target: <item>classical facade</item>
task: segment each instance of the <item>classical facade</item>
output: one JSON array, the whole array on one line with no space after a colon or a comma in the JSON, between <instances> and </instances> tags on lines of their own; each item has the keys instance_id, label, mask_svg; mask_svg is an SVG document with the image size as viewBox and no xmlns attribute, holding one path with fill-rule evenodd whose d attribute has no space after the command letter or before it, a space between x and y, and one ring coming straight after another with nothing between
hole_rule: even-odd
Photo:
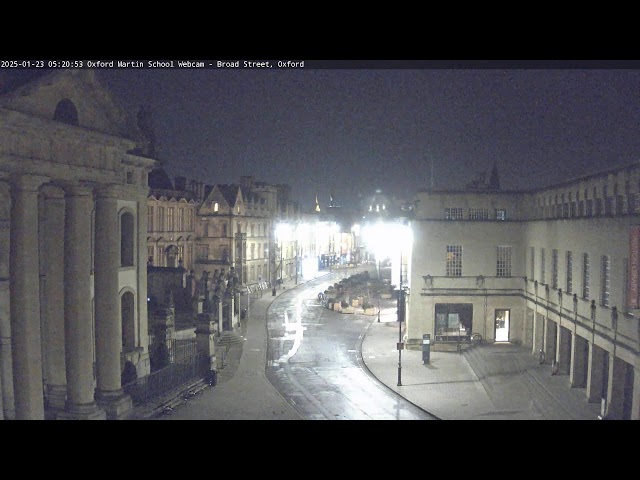
<instances>
[{"instance_id":1,"label":"classical facade","mask_svg":"<svg viewBox=\"0 0 640 480\"><path fill-rule=\"evenodd\" d=\"M146 277L146 232L147 176L156 161L141 155L142 133L115 103L90 70L54 72L0 95L0 304L0 418L15 419L67 418L72 419L123 418L131 409L131 400L122 392L121 375L126 362L131 361L140 376L148 373Z\"/></svg>"},{"instance_id":2,"label":"classical facade","mask_svg":"<svg viewBox=\"0 0 640 480\"><path fill-rule=\"evenodd\" d=\"M466 342L474 333L491 342L507 341L524 344L550 368L550 374L567 376L567 386L584 389L585 401L601 403L603 414L610 418L640 419L640 341L638 280L640 263L640 163L596 173L536 191L512 192L489 189L485 191L422 191L417 194L412 225L413 245L408 273L411 287L408 303L406 334L408 345L418 346L426 333L436 342Z\"/></svg>"}]
</instances>

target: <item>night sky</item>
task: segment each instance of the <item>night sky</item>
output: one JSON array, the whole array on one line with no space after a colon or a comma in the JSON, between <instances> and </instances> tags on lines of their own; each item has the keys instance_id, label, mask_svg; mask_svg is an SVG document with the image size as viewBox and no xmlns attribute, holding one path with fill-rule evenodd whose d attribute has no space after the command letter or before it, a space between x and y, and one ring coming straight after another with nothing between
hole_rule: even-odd
<instances>
[{"instance_id":1,"label":"night sky","mask_svg":"<svg viewBox=\"0 0 640 480\"><path fill-rule=\"evenodd\" d=\"M411 199L417 190L430 186L432 162L434 188L461 188L479 175L488 175L494 162L498 165L502 189L528 189L552 184L591 172L640 160L640 70L614 69L273 69L99 69L99 78L123 104L135 111L142 104L151 106L156 128L157 154L170 176L181 175L211 183L238 183L242 175L254 175L258 180L292 185L292 198L311 210L317 193L322 205L328 204L330 193L342 207L357 206L359 197L377 190Z\"/></svg>"}]
</instances>

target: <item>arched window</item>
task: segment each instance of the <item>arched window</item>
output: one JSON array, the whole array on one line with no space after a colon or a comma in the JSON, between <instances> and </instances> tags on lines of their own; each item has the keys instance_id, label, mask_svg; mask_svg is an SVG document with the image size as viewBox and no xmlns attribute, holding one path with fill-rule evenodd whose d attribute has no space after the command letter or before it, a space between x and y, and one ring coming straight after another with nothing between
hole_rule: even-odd
<instances>
[{"instance_id":1,"label":"arched window","mask_svg":"<svg viewBox=\"0 0 640 480\"><path fill-rule=\"evenodd\" d=\"M218 202L215 202L214 205L214 212L218 212L219 208L219 206Z\"/></svg>"},{"instance_id":2,"label":"arched window","mask_svg":"<svg viewBox=\"0 0 640 480\"><path fill-rule=\"evenodd\" d=\"M55 110L53 120L68 124L77 126L79 125L77 109L71 100L67 99L62 99L57 105Z\"/></svg>"},{"instance_id":3,"label":"arched window","mask_svg":"<svg viewBox=\"0 0 640 480\"><path fill-rule=\"evenodd\" d=\"M121 267L125 267L134 266L134 218L132 214L127 211L120 216L121 234Z\"/></svg>"},{"instance_id":4,"label":"arched window","mask_svg":"<svg viewBox=\"0 0 640 480\"><path fill-rule=\"evenodd\" d=\"M121 311L122 333L122 346L123 352L128 352L135 349L135 301L133 293L128 291L121 296Z\"/></svg>"}]
</instances>

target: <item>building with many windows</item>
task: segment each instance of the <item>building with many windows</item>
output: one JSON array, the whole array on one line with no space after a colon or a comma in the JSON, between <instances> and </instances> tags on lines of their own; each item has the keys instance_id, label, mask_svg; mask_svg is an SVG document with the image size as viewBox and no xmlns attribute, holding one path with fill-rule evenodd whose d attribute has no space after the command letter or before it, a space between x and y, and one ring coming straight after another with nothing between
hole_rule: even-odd
<instances>
[{"instance_id":1,"label":"building with many windows","mask_svg":"<svg viewBox=\"0 0 640 480\"><path fill-rule=\"evenodd\" d=\"M519 192L490 189L483 191L422 191L417 193L413 223L413 250L409 270L411 288L406 335L409 346L421 344L425 333L437 343L467 342L474 333L491 342L509 341L524 344L543 362L550 365L550 374L567 376L567 386L584 389L585 401L601 403L604 414L610 418L640 419L640 292L638 280L640 272L640 162L628 166L583 176L557 185L533 191Z\"/></svg>"},{"instance_id":2,"label":"building with many windows","mask_svg":"<svg viewBox=\"0 0 640 480\"><path fill-rule=\"evenodd\" d=\"M184 177L176 177L174 185L162 167L158 166L149 175L149 184L150 188L147 205L147 262L148 266L165 267L182 267L189 271L194 268L195 250L195 233L197 198L195 193L186 189L186 183Z\"/></svg>"}]
</instances>

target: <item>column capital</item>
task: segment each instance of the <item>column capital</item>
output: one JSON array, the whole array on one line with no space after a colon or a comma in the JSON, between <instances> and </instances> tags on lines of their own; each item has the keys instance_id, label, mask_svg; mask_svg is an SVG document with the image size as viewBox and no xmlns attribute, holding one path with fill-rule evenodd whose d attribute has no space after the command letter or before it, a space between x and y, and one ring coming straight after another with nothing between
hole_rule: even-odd
<instances>
[{"instance_id":1,"label":"column capital","mask_svg":"<svg viewBox=\"0 0 640 480\"><path fill-rule=\"evenodd\" d=\"M42 194L43 193L46 200L60 200L60 201L64 200L64 196L65 196L64 192L61 188L54 185L48 185L43 188Z\"/></svg>"},{"instance_id":2,"label":"column capital","mask_svg":"<svg viewBox=\"0 0 640 480\"><path fill-rule=\"evenodd\" d=\"M117 184L98 184L95 188L95 192L96 198L107 199L122 199L126 198L126 194L125 194L122 186Z\"/></svg>"},{"instance_id":3,"label":"column capital","mask_svg":"<svg viewBox=\"0 0 640 480\"><path fill-rule=\"evenodd\" d=\"M65 197L74 197L93 196L93 188L90 186L78 184L68 184L63 187L65 193Z\"/></svg>"},{"instance_id":4,"label":"column capital","mask_svg":"<svg viewBox=\"0 0 640 480\"><path fill-rule=\"evenodd\" d=\"M18 174L11 176L11 182L12 186L21 190L28 191L38 191L39 187L50 180L49 177L42 176L38 175L24 174Z\"/></svg>"}]
</instances>

